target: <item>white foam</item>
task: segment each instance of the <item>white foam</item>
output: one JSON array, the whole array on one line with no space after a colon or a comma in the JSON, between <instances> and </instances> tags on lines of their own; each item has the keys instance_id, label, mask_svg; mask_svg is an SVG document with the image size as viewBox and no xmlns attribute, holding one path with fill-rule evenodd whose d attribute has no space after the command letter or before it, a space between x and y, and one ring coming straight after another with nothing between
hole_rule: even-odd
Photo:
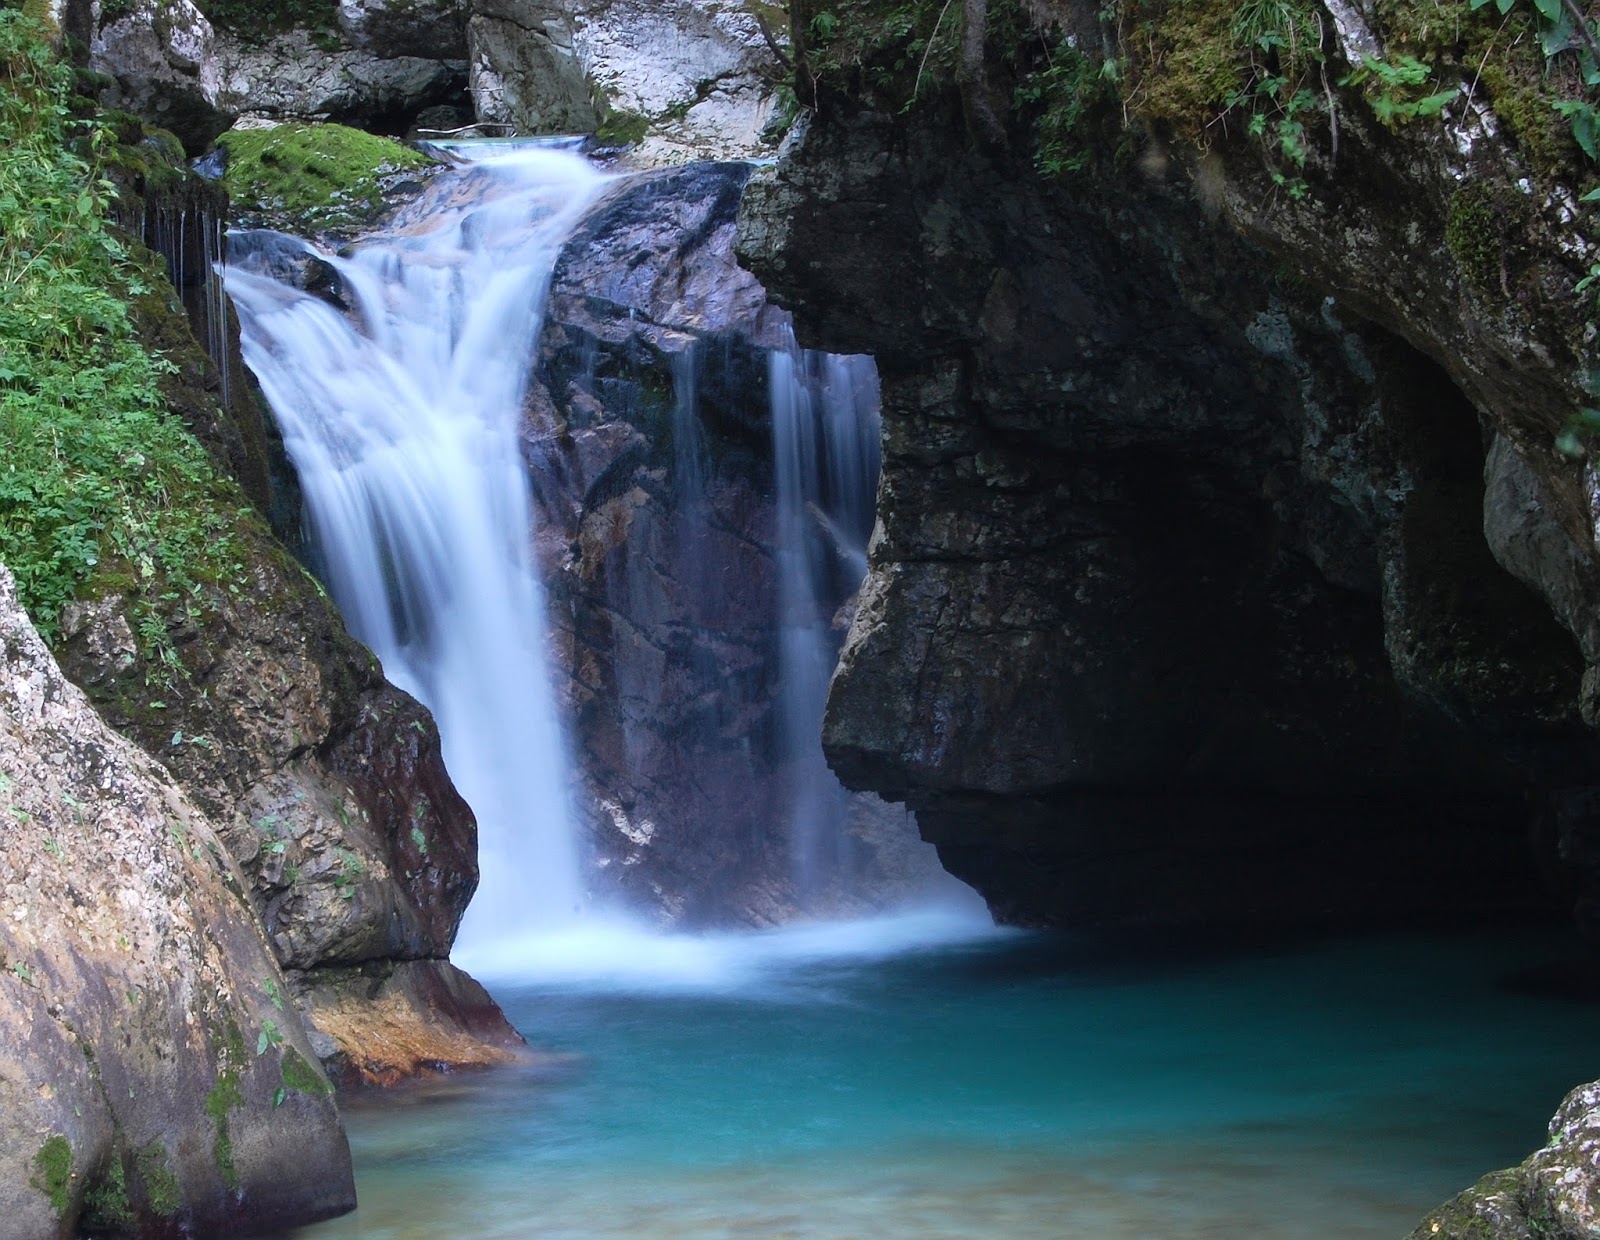
<instances>
[{"instance_id":1,"label":"white foam","mask_svg":"<svg viewBox=\"0 0 1600 1240\"><path fill-rule=\"evenodd\" d=\"M1019 932L995 926L986 912L962 901L920 907L860 920L799 923L769 930L697 934L665 933L619 919L587 919L565 929L508 939L456 952L453 962L491 985L625 993L778 994L808 981L807 974L822 965L868 961L991 941Z\"/></svg>"}]
</instances>

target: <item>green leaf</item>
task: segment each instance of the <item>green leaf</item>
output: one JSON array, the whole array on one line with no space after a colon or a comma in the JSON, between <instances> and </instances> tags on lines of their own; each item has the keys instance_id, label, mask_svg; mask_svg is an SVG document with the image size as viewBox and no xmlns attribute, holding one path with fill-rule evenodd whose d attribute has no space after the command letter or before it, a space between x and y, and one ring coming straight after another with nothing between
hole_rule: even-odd
<instances>
[{"instance_id":1,"label":"green leaf","mask_svg":"<svg viewBox=\"0 0 1600 1240\"><path fill-rule=\"evenodd\" d=\"M1439 114L1445 106L1456 99L1458 95L1457 90L1451 89L1427 96L1416 103L1416 115L1421 116L1434 116Z\"/></svg>"}]
</instances>

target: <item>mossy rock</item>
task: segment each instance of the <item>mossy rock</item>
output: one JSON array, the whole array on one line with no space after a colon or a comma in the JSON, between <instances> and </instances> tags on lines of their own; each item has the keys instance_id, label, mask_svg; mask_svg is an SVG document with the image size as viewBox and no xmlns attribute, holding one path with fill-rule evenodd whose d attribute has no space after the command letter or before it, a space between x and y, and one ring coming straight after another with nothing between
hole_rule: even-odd
<instances>
[{"instance_id":1,"label":"mossy rock","mask_svg":"<svg viewBox=\"0 0 1600 1240\"><path fill-rule=\"evenodd\" d=\"M369 225L384 210L386 189L401 175L419 173L437 165L430 157L400 142L337 124L290 123L267 128L229 131L217 141L227 154L225 180L238 222L300 233L337 232Z\"/></svg>"}]
</instances>

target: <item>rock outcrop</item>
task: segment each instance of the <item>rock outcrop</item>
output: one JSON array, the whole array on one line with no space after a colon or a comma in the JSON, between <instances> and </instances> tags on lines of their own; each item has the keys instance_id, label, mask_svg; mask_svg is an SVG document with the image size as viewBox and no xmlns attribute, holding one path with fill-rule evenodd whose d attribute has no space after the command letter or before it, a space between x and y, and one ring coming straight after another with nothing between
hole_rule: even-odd
<instances>
[{"instance_id":1,"label":"rock outcrop","mask_svg":"<svg viewBox=\"0 0 1600 1240\"><path fill-rule=\"evenodd\" d=\"M1350 95L1339 100L1338 174L1309 165L1304 197L1278 191L1246 137L1216 138L1204 159L1151 131L1139 165L1098 163L1093 181L1040 177L1020 120L1004 146L972 141L958 90L928 91L908 114L865 73L822 80L815 117L775 171L748 190L740 245L812 346L876 354L884 375L885 467L872 567L830 699L825 746L846 783L907 800L950 869L978 886L1005 919L1036 923L1367 923L1539 906L1526 837L1534 832L1549 866L1591 867L1595 774L1581 622L1589 577L1571 568L1593 558L1582 469L1553 452L1554 434L1578 405L1575 320L1564 302L1543 320L1512 299L1489 314L1449 248L1446 204L1462 182L1451 129L1383 130ZM1544 288L1574 269L1533 202L1520 272ZM1517 153L1484 137L1463 175L1516 179ZM1509 442L1489 464L1504 482L1484 502L1485 426ZM1549 501L1545 518L1524 514L1529 470Z\"/></svg>"},{"instance_id":2,"label":"rock outcrop","mask_svg":"<svg viewBox=\"0 0 1600 1240\"><path fill-rule=\"evenodd\" d=\"M1490 1174L1427 1217L1411 1234L1411 1240L1589 1240L1600 1233L1600 1204L1595 1200L1594 1187L1600 1143L1600 1083L1591 1083L1573 1090L1563 1102L1549 1125L1549 1143L1517 1167Z\"/></svg>"},{"instance_id":3,"label":"rock outcrop","mask_svg":"<svg viewBox=\"0 0 1600 1240\"><path fill-rule=\"evenodd\" d=\"M508 0L476 0L468 26L471 94L478 119L509 124L521 132L537 134L590 133L599 125L599 115L585 71L574 46L572 5L561 0L536 0L533 4Z\"/></svg>"},{"instance_id":4,"label":"rock outcrop","mask_svg":"<svg viewBox=\"0 0 1600 1240\"><path fill-rule=\"evenodd\" d=\"M201 153L211 140L233 123L236 112L224 97L212 25L192 0L135 0L133 4L98 7L102 17L90 40L91 67L109 77L111 83L102 96L107 106L132 112L176 134L191 154Z\"/></svg>"},{"instance_id":5,"label":"rock outcrop","mask_svg":"<svg viewBox=\"0 0 1600 1240\"><path fill-rule=\"evenodd\" d=\"M106 727L80 691L67 681L21 611L9 573L0 566L0 861L4 907L0 922L0 1201L6 1236L30 1240L80 1235L248 1234L320 1220L355 1206L349 1154L337 1112L288 988L247 900L245 880L210 821L161 766Z\"/></svg>"},{"instance_id":6,"label":"rock outcrop","mask_svg":"<svg viewBox=\"0 0 1600 1240\"><path fill-rule=\"evenodd\" d=\"M467 65L461 33L456 29L452 42L437 44L423 54L384 54L400 44L390 43L347 45L339 37L295 28L257 41L226 34L218 38L217 58L220 98L226 109L272 118L330 120L376 131L403 134L426 108L458 108L465 100ZM460 124L470 118L451 115Z\"/></svg>"},{"instance_id":7,"label":"rock outcrop","mask_svg":"<svg viewBox=\"0 0 1600 1240\"><path fill-rule=\"evenodd\" d=\"M475 0L470 26L472 93L480 118L511 123L524 133L590 133L600 126L602 141L639 143L628 159L634 166L658 166L695 160L741 158L771 153L780 63L762 36L759 13L775 11L772 6L687 0L543 0L530 4Z\"/></svg>"},{"instance_id":8,"label":"rock outcrop","mask_svg":"<svg viewBox=\"0 0 1600 1240\"><path fill-rule=\"evenodd\" d=\"M625 182L593 208L568 241L553 278L525 430L537 505L538 555L544 567L564 705L585 787L580 803L601 893L674 924L771 924L806 902L795 889L788 831L790 789L780 735L779 590L775 562L773 442L768 393L768 350L789 345L787 319L732 257L737 205L749 166L724 162L655 173ZM915 835L904 811L864 797L850 810L838 883L816 907L864 909L927 877L933 860L904 845Z\"/></svg>"}]
</instances>

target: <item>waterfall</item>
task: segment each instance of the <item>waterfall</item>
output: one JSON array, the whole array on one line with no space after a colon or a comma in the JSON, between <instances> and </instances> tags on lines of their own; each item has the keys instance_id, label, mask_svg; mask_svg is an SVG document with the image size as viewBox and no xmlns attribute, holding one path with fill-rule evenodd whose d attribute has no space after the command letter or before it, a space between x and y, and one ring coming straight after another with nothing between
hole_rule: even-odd
<instances>
[{"instance_id":1,"label":"waterfall","mask_svg":"<svg viewBox=\"0 0 1600 1240\"><path fill-rule=\"evenodd\" d=\"M347 305L341 308L276 278L271 260L245 250L227 272L227 287L240 313L244 353L279 421L304 490L308 524L327 585L353 633L377 653L389 678L428 705L439 725L447 768L478 818L481 880L459 940L469 948L569 921L583 896L567 791L567 765L547 672L545 602L531 554L532 512L518 426L549 280L561 243L603 179L576 155L550 148L497 147L437 181L424 223L368 237L344 258L314 253L337 273Z\"/></svg>"},{"instance_id":2,"label":"waterfall","mask_svg":"<svg viewBox=\"0 0 1600 1240\"><path fill-rule=\"evenodd\" d=\"M849 838L845 828L849 797L828 767L819 743L828 687L843 636L836 630L834 610L858 588L866 572L866 549L874 518L881 421L876 369L871 359L800 351L791 338L788 348L772 350L768 366L776 487L776 555L778 580L780 741L786 780L789 844L795 887L802 900L814 901L830 887L848 888L850 877Z\"/></svg>"}]
</instances>

